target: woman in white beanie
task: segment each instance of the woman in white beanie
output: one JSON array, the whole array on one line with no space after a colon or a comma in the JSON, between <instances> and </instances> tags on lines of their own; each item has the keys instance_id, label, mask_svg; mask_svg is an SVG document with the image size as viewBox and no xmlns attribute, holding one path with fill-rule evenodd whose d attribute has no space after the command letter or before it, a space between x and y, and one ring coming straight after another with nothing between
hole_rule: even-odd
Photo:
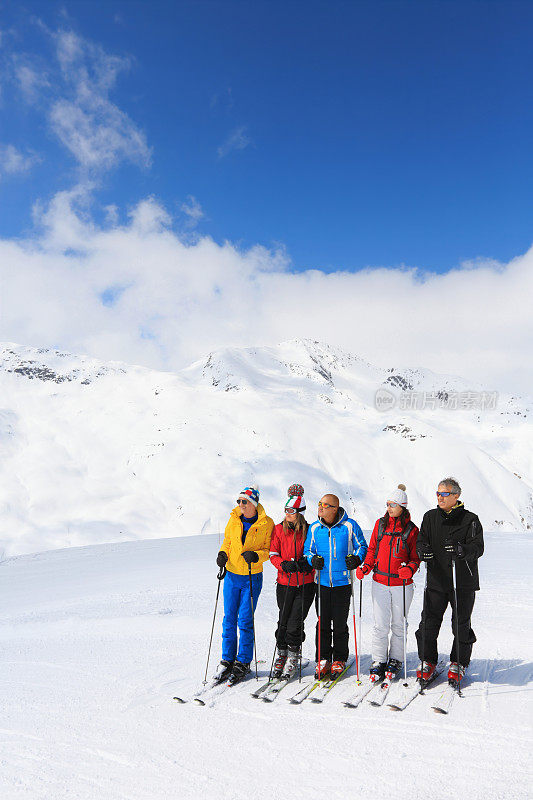
<instances>
[{"instance_id":1,"label":"woman in white beanie","mask_svg":"<svg viewBox=\"0 0 533 800\"><path fill-rule=\"evenodd\" d=\"M418 529L411 520L407 507L408 501L405 485L399 484L398 488L390 494L385 515L376 521L364 563L355 572L360 581L373 570L372 597L373 601L374 623L372 647L372 666L370 670L370 679L377 682L385 677L392 678L401 669L403 660L403 586L405 582L405 612L407 617L414 593L413 576L420 564L416 549Z\"/></svg>"}]
</instances>

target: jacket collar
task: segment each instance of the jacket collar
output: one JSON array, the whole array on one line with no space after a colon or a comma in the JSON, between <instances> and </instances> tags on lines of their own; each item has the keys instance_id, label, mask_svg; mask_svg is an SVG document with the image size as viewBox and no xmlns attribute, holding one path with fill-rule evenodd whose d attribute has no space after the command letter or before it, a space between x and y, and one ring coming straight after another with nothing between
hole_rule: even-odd
<instances>
[{"instance_id":1,"label":"jacket collar","mask_svg":"<svg viewBox=\"0 0 533 800\"><path fill-rule=\"evenodd\" d=\"M447 512L442 509L438 506L438 510L443 518L446 520L454 521L461 517L463 513L464 509L464 503L461 501L457 501L457 503Z\"/></svg>"},{"instance_id":2,"label":"jacket collar","mask_svg":"<svg viewBox=\"0 0 533 800\"><path fill-rule=\"evenodd\" d=\"M320 524L330 529L330 530L338 525L342 523L348 518L345 510L341 507L339 507L336 520L329 526L325 521L320 518L317 520Z\"/></svg>"},{"instance_id":3,"label":"jacket collar","mask_svg":"<svg viewBox=\"0 0 533 800\"><path fill-rule=\"evenodd\" d=\"M260 503L259 503L257 507L257 513L258 517L257 521L261 520L262 517L266 517L266 513L264 509ZM231 515L238 518L242 516L242 511L238 505L232 510Z\"/></svg>"}]
</instances>

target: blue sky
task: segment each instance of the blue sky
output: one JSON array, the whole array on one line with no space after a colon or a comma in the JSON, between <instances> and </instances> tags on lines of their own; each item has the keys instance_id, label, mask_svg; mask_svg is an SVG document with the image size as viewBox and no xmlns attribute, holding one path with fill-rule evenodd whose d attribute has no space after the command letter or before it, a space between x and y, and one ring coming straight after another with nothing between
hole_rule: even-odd
<instances>
[{"instance_id":1,"label":"blue sky","mask_svg":"<svg viewBox=\"0 0 533 800\"><path fill-rule=\"evenodd\" d=\"M3 3L0 19L0 340L175 371L221 347L268 346L297 337L325 342L386 368L409 366L468 377L474 389L530 391L533 317L524 298L533 295L532 199L532 4L481 2L264 3L260 2L69 2Z\"/></svg>"},{"instance_id":2,"label":"blue sky","mask_svg":"<svg viewBox=\"0 0 533 800\"><path fill-rule=\"evenodd\" d=\"M294 269L355 270L368 265L408 265L440 272L477 257L505 261L527 250L532 240L532 35L533 4L510 2L252 2L114 2L4 3L1 19L2 89L0 113L4 168L0 174L0 236L20 236L32 226L31 208L79 181L80 163L51 122L50 107L70 91L58 74L55 33L69 31L122 62L106 95L144 141L138 146L129 144L106 163L91 166L93 214L110 205L118 221L142 197L154 195L173 216L176 228L240 245L285 245ZM21 96L21 68L27 66L48 85L34 85Z\"/></svg>"}]
</instances>

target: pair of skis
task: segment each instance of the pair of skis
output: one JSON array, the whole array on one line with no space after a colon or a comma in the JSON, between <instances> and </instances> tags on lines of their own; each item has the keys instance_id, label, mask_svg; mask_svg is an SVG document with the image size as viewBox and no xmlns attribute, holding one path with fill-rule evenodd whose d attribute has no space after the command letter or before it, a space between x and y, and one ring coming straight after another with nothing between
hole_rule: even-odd
<instances>
[{"instance_id":1,"label":"pair of skis","mask_svg":"<svg viewBox=\"0 0 533 800\"><path fill-rule=\"evenodd\" d=\"M200 706L204 706L209 702L231 688L238 685L248 678L251 673L249 672L237 680L230 680L226 677L221 680L214 678L189 698L183 698L179 696L174 696L173 700L181 704L191 702Z\"/></svg>"},{"instance_id":2,"label":"pair of skis","mask_svg":"<svg viewBox=\"0 0 533 800\"><path fill-rule=\"evenodd\" d=\"M320 680L313 678L294 695L289 698L289 703L298 705L308 698L314 703L321 703L329 693L347 673L353 664L355 660L353 655L347 659L344 670L339 675L335 676L330 675Z\"/></svg>"},{"instance_id":3,"label":"pair of skis","mask_svg":"<svg viewBox=\"0 0 533 800\"><path fill-rule=\"evenodd\" d=\"M273 702L285 687L298 676L299 672L296 671L289 676L283 676L276 678L271 678L265 683L251 693L252 697L261 699L266 702ZM302 669L308 666L309 660L304 658L302 661Z\"/></svg>"},{"instance_id":4,"label":"pair of skis","mask_svg":"<svg viewBox=\"0 0 533 800\"><path fill-rule=\"evenodd\" d=\"M417 678L411 678L408 682L401 685L390 702L386 703L392 685L396 678L388 679L375 683L367 679L361 683L353 694L343 701L344 706L350 708L356 708L365 700L374 706L382 706L386 704L390 709L397 711L403 711L420 695L424 693L426 689L430 687L445 669L445 664L440 662L430 679L422 683ZM436 713L447 714L451 709L454 699L461 691L456 683L448 683L443 687L441 692L436 698L431 707Z\"/></svg>"}]
</instances>

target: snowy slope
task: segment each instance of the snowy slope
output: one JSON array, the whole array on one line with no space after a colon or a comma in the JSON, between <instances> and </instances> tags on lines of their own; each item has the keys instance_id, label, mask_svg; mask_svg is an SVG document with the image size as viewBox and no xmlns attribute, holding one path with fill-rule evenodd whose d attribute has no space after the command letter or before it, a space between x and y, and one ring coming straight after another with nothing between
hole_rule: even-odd
<instances>
[{"instance_id":1,"label":"snowy slope","mask_svg":"<svg viewBox=\"0 0 533 800\"><path fill-rule=\"evenodd\" d=\"M386 494L401 481L407 484L411 510L416 521L434 501L435 483L446 474L457 475L464 487L464 502L479 514L486 528L508 531L529 529L533 524L533 431L530 400L500 395L495 408L452 410L438 405L482 389L462 379L421 370L375 368L360 358L316 342L295 340L274 347L221 349L178 374L160 373L137 367L6 344L0 355L0 548L11 554L102 542L218 532L224 528L232 501L242 486L258 482L266 509L277 518L287 485L297 480L305 485L311 517L318 497L327 489L335 491L364 527L370 527L382 510ZM386 411L375 409L377 390L396 403ZM408 407L412 395L429 398L425 408Z\"/></svg>"},{"instance_id":2,"label":"snowy slope","mask_svg":"<svg viewBox=\"0 0 533 800\"><path fill-rule=\"evenodd\" d=\"M218 536L188 537L66 549L8 559L0 565L0 795L3 800L193 800L269 800L284 797L312 800L351 798L437 800L468 796L469 800L525 800L531 796L531 703L533 684L531 534L487 533L485 555L480 562L481 585L472 621L477 635L469 682L447 718L430 712L431 692L400 714L367 706L351 711L341 706L353 675L320 705L291 706L281 697L269 706L248 696L254 681L239 686L205 709L175 704L171 696L191 692L203 674L216 587L214 557L218 549ZM256 619L259 656L270 661L276 617L273 569L268 563ZM362 635L362 665L368 669L371 628L370 583L365 580ZM410 667L415 665L414 631L420 616L422 580L419 576L411 614L408 651ZM448 612L441 632L440 651L446 655L452 642ZM309 615L304 653L313 658L314 609ZM213 666L220 653L220 614L213 648Z\"/></svg>"}]
</instances>

